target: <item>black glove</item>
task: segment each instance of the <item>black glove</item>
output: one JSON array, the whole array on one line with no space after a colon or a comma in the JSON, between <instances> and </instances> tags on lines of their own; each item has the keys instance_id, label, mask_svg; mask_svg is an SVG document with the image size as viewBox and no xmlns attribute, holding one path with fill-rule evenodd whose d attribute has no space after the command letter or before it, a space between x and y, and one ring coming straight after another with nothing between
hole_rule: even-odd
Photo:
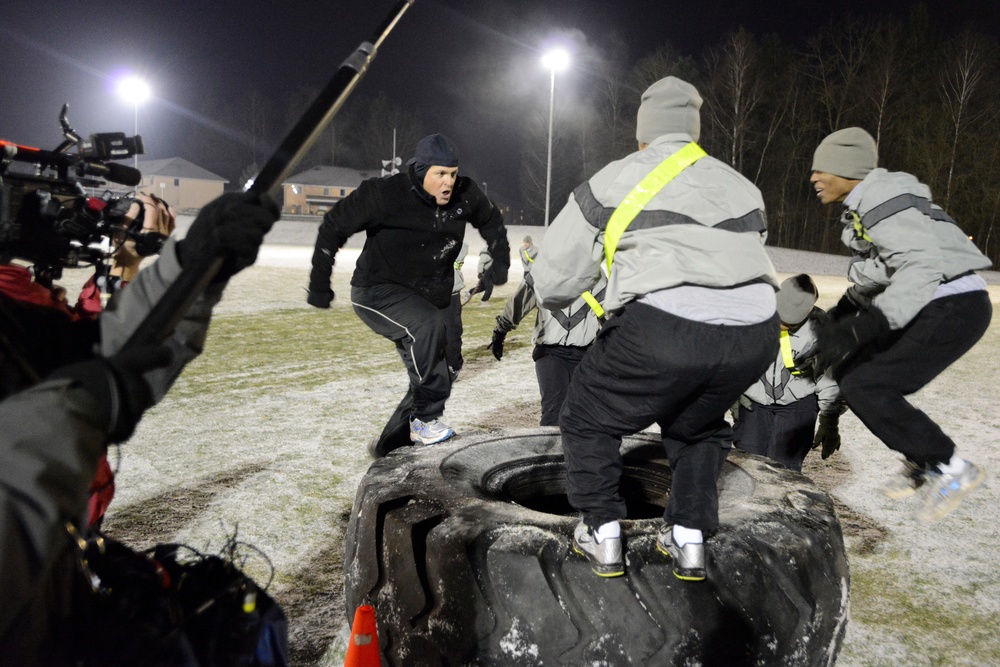
<instances>
[{"instance_id":1,"label":"black glove","mask_svg":"<svg viewBox=\"0 0 1000 667\"><path fill-rule=\"evenodd\" d=\"M218 257L224 260L222 266L214 279L215 283L224 282L244 268L253 264L264 237L280 216L280 209L270 196L247 193L229 193L216 198L202 209L192 224L183 240L178 245L178 253L181 264L185 268L196 264L209 263Z\"/></svg>"},{"instance_id":2,"label":"black glove","mask_svg":"<svg viewBox=\"0 0 1000 667\"><path fill-rule=\"evenodd\" d=\"M335 295L332 289L327 288L326 290L310 288L307 292L307 303L315 307L326 309L330 307Z\"/></svg>"},{"instance_id":3,"label":"black glove","mask_svg":"<svg viewBox=\"0 0 1000 667\"><path fill-rule=\"evenodd\" d=\"M819 416L818 424L812 449L822 446L821 457L824 460L828 459L835 451L839 450L841 443L841 438L839 432L839 414L835 413L821 413Z\"/></svg>"},{"instance_id":4,"label":"black glove","mask_svg":"<svg viewBox=\"0 0 1000 667\"><path fill-rule=\"evenodd\" d=\"M54 379L68 378L79 385L93 397L98 405L103 423L107 425L107 442L111 444L123 442L130 437L142 415L154 402L152 391L142 374L148 371L168 365L173 357L170 349L162 345L147 345L125 350L109 358L99 357L88 361L75 363L56 370L50 377Z\"/></svg>"},{"instance_id":5,"label":"black glove","mask_svg":"<svg viewBox=\"0 0 1000 667\"><path fill-rule=\"evenodd\" d=\"M505 284L508 279L508 275L510 264L510 258L506 255L499 254L498 256L493 257L493 261L492 265L485 275L485 279L492 285L496 286Z\"/></svg>"},{"instance_id":6,"label":"black glove","mask_svg":"<svg viewBox=\"0 0 1000 667\"><path fill-rule=\"evenodd\" d=\"M502 360L506 332L498 329L494 329L492 336L491 343L486 346L486 349L491 350L494 357L498 360Z\"/></svg>"},{"instance_id":7,"label":"black glove","mask_svg":"<svg viewBox=\"0 0 1000 667\"><path fill-rule=\"evenodd\" d=\"M831 321L820 327L817 332L817 346L816 361L814 365L817 377L828 368L833 368L835 372L854 357L860 350L890 332L890 326L885 316L876 308L868 308L838 321Z\"/></svg>"},{"instance_id":8,"label":"black glove","mask_svg":"<svg viewBox=\"0 0 1000 667\"><path fill-rule=\"evenodd\" d=\"M826 311L826 315L828 319L835 322L858 313L860 309L856 302L849 297L849 292L845 292L835 306Z\"/></svg>"}]
</instances>

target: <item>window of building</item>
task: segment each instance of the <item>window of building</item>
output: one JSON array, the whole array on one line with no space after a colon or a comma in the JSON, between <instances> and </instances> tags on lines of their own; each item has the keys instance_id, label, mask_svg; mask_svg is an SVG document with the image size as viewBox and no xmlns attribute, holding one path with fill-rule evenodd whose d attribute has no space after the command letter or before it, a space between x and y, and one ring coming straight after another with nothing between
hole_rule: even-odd
<instances>
[{"instance_id":1,"label":"window of building","mask_svg":"<svg viewBox=\"0 0 1000 667\"><path fill-rule=\"evenodd\" d=\"M180 184L179 179L180 178L175 178L173 183L174 187L179 187Z\"/></svg>"}]
</instances>

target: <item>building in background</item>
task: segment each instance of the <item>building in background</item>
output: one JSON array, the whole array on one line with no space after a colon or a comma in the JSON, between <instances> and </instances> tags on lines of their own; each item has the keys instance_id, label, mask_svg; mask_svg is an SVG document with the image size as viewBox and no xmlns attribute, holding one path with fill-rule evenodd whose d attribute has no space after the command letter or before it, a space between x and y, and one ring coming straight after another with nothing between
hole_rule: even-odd
<instances>
[{"instance_id":1,"label":"building in background","mask_svg":"<svg viewBox=\"0 0 1000 667\"><path fill-rule=\"evenodd\" d=\"M282 213L297 215L323 215L332 205L354 191L365 179L380 175L378 171L365 171L335 166L320 165L291 176L282 184L283 192L283 202Z\"/></svg>"},{"instance_id":2,"label":"building in background","mask_svg":"<svg viewBox=\"0 0 1000 667\"><path fill-rule=\"evenodd\" d=\"M183 158L176 157L157 160L140 161L137 166L142 174L142 180L137 189L145 190L159 196L178 211L198 209L222 194L228 180L201 167Z\"/></svg>"}]
</instances>

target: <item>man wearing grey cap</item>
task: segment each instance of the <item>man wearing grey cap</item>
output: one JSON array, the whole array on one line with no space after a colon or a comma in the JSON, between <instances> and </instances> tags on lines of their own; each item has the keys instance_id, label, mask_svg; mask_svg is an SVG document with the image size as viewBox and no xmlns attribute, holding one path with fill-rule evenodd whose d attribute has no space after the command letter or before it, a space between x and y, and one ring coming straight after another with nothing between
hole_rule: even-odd
<instances>
[{"instance_id":1,"label":"man wearing grey cap","mask_svg":"<svg viewBox=\"0 0 1000 667\"><path fill-rule=\"evenodd\" d=\"M669 500L657 538L658 549L673 560L673 573L681 580L698 581L707 578L705 541L718 527L717 479L732 443L732 431L724 416L743 391L762 374L778 352L778 322L775 312L776 277L763 245L766 231L763 199L758 189L727 164L707 156L698 144L701 98L694 86L674 77L665 77L643 92L637 119L638 151L610 164L577 188L548 229L544 246L527 277L544 308L565 308L600 281L602 271L609 275L603 306L611 316L574 373L559 419L566 462L568 499L583 517L574 534L574 549L587 557L598 576L618 576L624 573L621 521L628 514L618 488L622 469L621 438L658 423L673 475Z\"/></svg>"},{"instance_id":2,"label":"man wearing grey cap","mask_svg":"<svg viewBox=\"0 0 1000 667\"><path fill-rule=\"evenodd\" d=\"M812 364L816 349L816 330L825 315L816 305L818 290L810 275L799 274L782 281L777 297L777 311L781 324L779 353L761 377L745 391L733 409L736 446L744 451L765 456L792 470L801 471L803 462L810 449L822 446L822 459L828 459L840 446L839 418L845 409L838 388L829 373L816 374Z\"/></svg>"},{"instance_id":3,"label":"man wearing grey cap","mask_svg":"<svg viewBox=\"0 0 1000 667\"><path fill-rule=\"evenodd\" d=\"M850 408L877 438L905 457L903 473L882 487L887 496L900 499L920 491L922 498L916 516L922 523L936 520L951 512L985 476L975 465L957 456L955 444L930 417L906 400L969 350L984 334L990 322L992 309L984 280L973 272L992 266L953 219L932 202L930 189L910 174L877 168L877 148L874 139L862 128L852 127L829 134L815 150L810 180L821 203L844 205L842 240L854 253L847 273L852 285L831 312L831 322L820 329L818 358L832 369Z\"/></svg>"}]
</instances>

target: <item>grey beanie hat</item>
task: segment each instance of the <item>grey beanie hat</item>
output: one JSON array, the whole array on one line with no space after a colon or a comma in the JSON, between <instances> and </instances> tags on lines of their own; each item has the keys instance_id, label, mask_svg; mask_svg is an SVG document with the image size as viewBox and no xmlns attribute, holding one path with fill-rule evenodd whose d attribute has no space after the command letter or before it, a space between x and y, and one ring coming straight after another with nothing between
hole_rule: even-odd
<instances>
[{"instance_id":1,"label":"grey beanie hat","mask_svg":"<svg viewBox=\"0 0 1000 667\"><path fill-rule=\"evenodd\" d=\"M669 76L651 85L642 95L637 117L636 138L640 143L649 144L658 137L670 133L688 133L696 142L700 135L700 110L702 99L696 88L690 84L673 76Z\"/></svg>"},{"instance_id":2,"label":"grey beanie hat","mask_svg":"<svg viewBox=\"0 0 1000 667\"><path fill-rule=\"evenodd\" d=\"M832 133L823 139L815 151L811 171L818 171L854 180L861 180L877 166L877 145L872 136L862 128L850 127Z\"/></svg>"},{"instance_id":3,"label":"grey beanie hat","mask_svg":"<svg viewBox=\"0 0 1000 667\"><path fill-rule=\"evenodd\" d=\"M818 298L818 290L812 278L806 274L799 274L785 280L781 283L777 297L777 312L780 319L785 325L794 326L800 324L808 317Z\"/></svg>"},{"instance_id":4,"label":"grey beanie hat","mask_svg":"<svg viewBox=\"0 0 1000 667\"><path fill-rule=\"evenodd\" d=\"M528 236L523 237L523 243L532 243L532 238L530 235Z\"/></svg>"}]
</instances>

